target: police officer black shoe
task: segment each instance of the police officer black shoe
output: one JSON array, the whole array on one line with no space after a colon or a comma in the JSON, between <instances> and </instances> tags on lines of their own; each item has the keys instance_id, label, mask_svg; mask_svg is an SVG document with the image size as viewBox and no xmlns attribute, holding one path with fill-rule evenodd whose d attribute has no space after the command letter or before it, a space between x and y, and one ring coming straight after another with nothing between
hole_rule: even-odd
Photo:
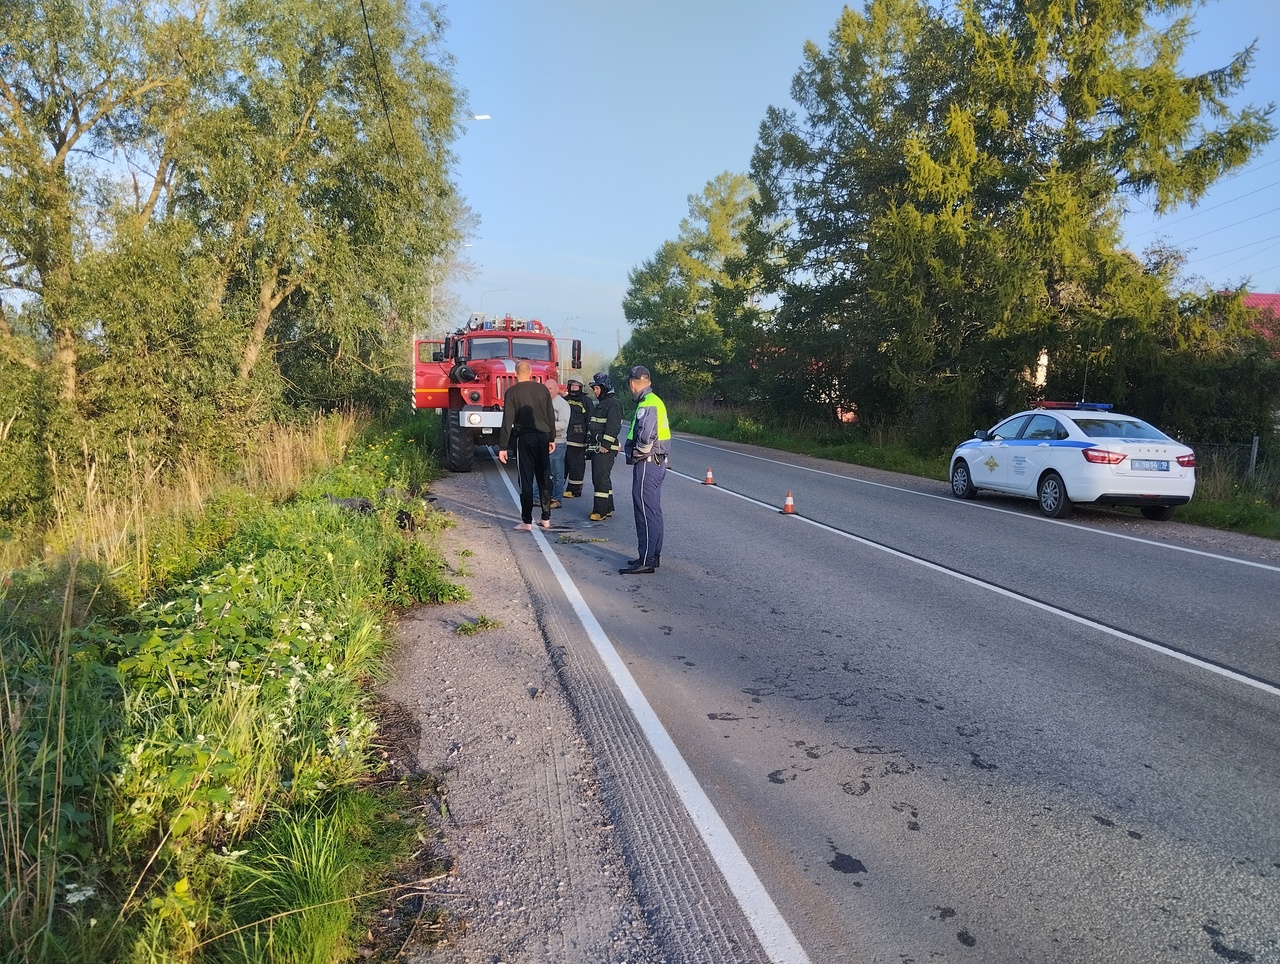
<instances>
[{"instance_id":1,"label":"police officer black shoe","mask_svg":"<svg viewBox=\"0 0 1280 964\"><path fill-rule=\"evenodd\" d=\"M640 566L642 560L639 558L628 560L628 567L634 567ZM660 556L654 558L653 568L660 568Z\"/></svg>"},{"instance_id":2,"label":"police officer black shoe","mask_svg":"<svg viewBox=\"0 0 1280 964\"><path fill-rule=\"evenodd\" d=\"M631 566L626 568L621 568L618 570L619 574L652 574L656 572L655 566Z\"/></svg>"}]
</instances>

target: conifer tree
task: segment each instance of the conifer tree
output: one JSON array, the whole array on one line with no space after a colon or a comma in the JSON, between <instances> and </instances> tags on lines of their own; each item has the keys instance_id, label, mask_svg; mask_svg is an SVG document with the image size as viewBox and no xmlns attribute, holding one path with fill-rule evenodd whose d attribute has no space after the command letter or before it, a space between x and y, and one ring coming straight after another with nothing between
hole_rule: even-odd
<instances>
[{"instance_id":1,"label":"conifer tree","mask_svg":"<svg viewBox=\"0 0 1280 964\"><path fill-rule=\"evenodd\" d=\"M938 426L939 436L953 436L978 407L1011 405L1032 388L1024 374L1046 348L1054 365L1105 340L1113 353L1125 348L1114 328L1150 330L1170 295L1120 244L1119 215L1133 198L1151 198L1161 211L1198 200L1216 179L1246 163L1272 137L1271 108L1229 106L1248 78L1252 46L1221 68L1193 76L1179 73L1178 60L1188 40L1193 0L1004 3L967 0L949 14L910 0L872 0L863 13L846 8L824 51L811 44L791 89L799 111L769 110L751 169L760 191L759 222L781 226L759 237L784 248L779 327L818 358L848 352L847 382L865 408Z\"/></svg>"}]
</instances>

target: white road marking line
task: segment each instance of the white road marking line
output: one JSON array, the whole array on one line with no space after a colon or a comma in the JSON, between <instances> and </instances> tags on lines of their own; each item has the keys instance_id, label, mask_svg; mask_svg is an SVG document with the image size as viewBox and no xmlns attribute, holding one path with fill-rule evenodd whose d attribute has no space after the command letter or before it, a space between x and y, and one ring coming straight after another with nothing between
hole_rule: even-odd
<instances>
[{"instance_id":1,"label":"white road marking line","mask_svg":"<svg viewBox=\"0 0 1280 964\"><path fill-rule=\"evenodd\" d=\"M1230 563L1254 567L1280 573L1280 566L1229 556L1077 524L970 501L962 501L950 496L942 496L890 484L872 481L738 451L678 436L677 441L755 460L870 486L883 488L970 508L1007 514L1030 521L1058 525L1089 533L1136 542L1155 547L1192 554Z\"/></svg>"},{"instance_id":2,"label":"white road marking line","mask_svg":"<svg viewBox=\"0 0 1280 964\"><path fill-rule=\"evenodd\" d=\"M539 528L535 526L533 535L556 578L671 782L764 949L775 964L809 964L810 960L649 703L602 627ZM515 504L519 507L519 495L506 472L499 472Z\"/></svg>"},{"instance_id":3,"label":"white road marking line","mask_svg":"<svg viewBox=\"0 0 1280 964\"><path fill-rule=\"evenodd\" d=\"M1106 625L985 581L797 514L790 517L796 520L969 584L1117 638L1255 688L1274 696L1280 696L1280 687L1256 679L1177 650ZM745 495L716 486L720 492L777 513L778 508ZM668 468L669 473L699 484L702 481Z\"/></svg>"}]
</instances>

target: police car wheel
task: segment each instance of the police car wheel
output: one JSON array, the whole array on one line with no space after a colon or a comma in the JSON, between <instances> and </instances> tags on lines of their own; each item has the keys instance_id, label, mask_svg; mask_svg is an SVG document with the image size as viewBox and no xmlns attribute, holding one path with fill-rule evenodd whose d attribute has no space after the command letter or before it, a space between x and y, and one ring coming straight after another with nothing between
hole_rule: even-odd
<instances>
[{"instance_id":1,"label":"police car wheel","mask_svg":"<svg viewBox=\"0 0 1280 964\"><path fill-rule=\"evenodd\" d=\"M1038 495L1040 507L1043 514L1051 518L1060 518L1069 514L1072 507L1062 479L1056 472L1049 472L1041 479L1038 489Z\"/></svg>"},{"instance_id":2,"label":"police car wheel","mask_svg":"<svg viewBox=\"0 0 1280 964\"><path fill-rule=\"evenodd\" d=\"M951 476L951 486L954 496L963 499L970 499L974 497L977 491L973 483L967 462L963 459L958 459L952 467Z\"/></svg>"}]
</instances>

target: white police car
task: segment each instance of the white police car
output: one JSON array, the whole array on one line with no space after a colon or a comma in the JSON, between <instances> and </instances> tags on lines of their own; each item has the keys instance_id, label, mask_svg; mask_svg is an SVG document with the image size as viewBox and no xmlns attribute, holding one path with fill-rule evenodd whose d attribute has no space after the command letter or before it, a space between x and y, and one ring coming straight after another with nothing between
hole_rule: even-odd
<instances>
[{"instance_id":1,"label":"white police car","mask_svg":"<svg viewBox=\"0 0 1280 964\"><path fill-rule=\"evenodd\" d=\"M1043 514L1056 518L1069 514L1074 502L1137 506L1148 520L1169 520L1176 506L1189 503L1195 489L1195 452L1138 418L1113 412L1107 403L1042 402L1038 408L1014 414L988 431L977 430L974 438L961 443L950 456L950 479L954 496L971 499L980 488L1038 500Z\"/></svg>"}]
</instances>

